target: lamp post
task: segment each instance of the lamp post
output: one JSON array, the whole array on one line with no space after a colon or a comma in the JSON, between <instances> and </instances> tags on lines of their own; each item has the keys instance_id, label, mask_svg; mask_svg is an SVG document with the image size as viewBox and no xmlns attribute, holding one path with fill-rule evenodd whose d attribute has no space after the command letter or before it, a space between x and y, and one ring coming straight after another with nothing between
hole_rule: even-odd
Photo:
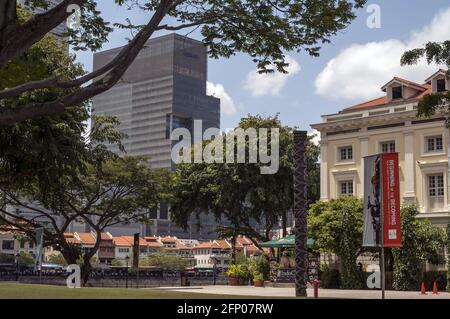
<instances>
[{"instance_id":1,"label":"lamp post","mask_svg":"<svg viewBox=\"0 0 450 319\"><path fill-rule=\"evenodd\" d=\"M217 260L214 256L212 259L213 263L213 285L216 285L216 281L217 265Z\"/></svg>"},{"instance_id":2,"label":"lamp post","mask_svg":"<svg viewBox=\"0 0 450 319\"><path fill-rule=\"evenodd\" d=\"M18 252L15 256L15 280L18 281L19 273L19 259L21 256Z\"/></svg>"},{"instance_id":3,"label":"lamp post","mask_svg":"<svg viewBox=\"0 0 450 319\"><path fill-rule=\"evenodd\" d=\"M128 267L129 265L129 261L130 257L128 256L125 257L126 263L126 288L128 288L128 279L129 271Z\"/></svg>"}]
</instances>

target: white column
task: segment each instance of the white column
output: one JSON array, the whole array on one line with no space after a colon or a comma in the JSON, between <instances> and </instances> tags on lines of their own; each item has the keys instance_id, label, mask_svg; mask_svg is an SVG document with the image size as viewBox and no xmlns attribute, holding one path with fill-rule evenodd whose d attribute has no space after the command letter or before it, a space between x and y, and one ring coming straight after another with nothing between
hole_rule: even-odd
<instances>
[{"instance_id":1,"label":"white column","mask_svg":"<svg viewBox=\"0 0 450 319\"><path fill-rule=\"evenodd\" d=\"M447 131L447 137L446 135L447 141L447 181L447 192L445 198L447 199L447 203L443 203L446 204L450 209L450 203L448 203L448 200L450 192L450 129L448 130Z\"/></svg>"},{"instance_id":2,"label":"white column","mask_svg":"<svg viewBox=\"0 0 450 319\"><path fill-rule=\"evenodd\" d=\"M368 156L369 155L368 144L368 137L363 137L361 138L360 139L360 169L361 167L359 174L361 185L360 189L355 193L357 196L364 197L365 190L364 189L364 157ZM363 130L366 131L366 130L367 129Z\"/></svg>"},{"instance_id":3,"label":"white column","mask_svg":"<svg viewBox=\"0 0 450 319\"><path fill-rule=\"evenodd\" d=\"M404 182L404 189L405 191L403 196L406 203L414 203L416 194L415 193L415 172L414 165L415 167L414 160L414 134L411 130L404 133L404 141L405 155L404 153L405 161L403 170Z\"/></svg>"},{"instance_id":4,"label":"white column","mask_svg":"<svg viewBox=\"0 0 450 319\"><path fill-rule=\"evenodd\" d=\"M328 200L328 166L327 162L328 156L328 148L327 141L323 139L320 142L320 199L325 201Z\"/></svg>"}]
</instances>

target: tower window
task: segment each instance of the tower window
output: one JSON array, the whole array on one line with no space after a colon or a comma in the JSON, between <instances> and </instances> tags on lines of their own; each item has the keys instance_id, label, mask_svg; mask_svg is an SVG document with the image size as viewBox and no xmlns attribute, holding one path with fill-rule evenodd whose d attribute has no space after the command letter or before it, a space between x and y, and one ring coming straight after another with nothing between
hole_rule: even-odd
<instances>
[{"instance_id":1,"label":"tower window","mask_svg":"<svg viewBox=\"0 0 450 319\"><path fill-rule=\"evenodd\" d=\"M401 86L395 86L397 87L392 87L392 99L399 99L403 98L403 94L402 90L403 91Z\"/></svg>"},{"instance_id":2,"label":"tower window","mask_svg":"<svg viewBox=\"0 0 450 319\"><path fill-rule=\"evenodd\" d=\"M446 83L445 79L438 79L436 83L437 83L437 92L442 92L446 91Z\"/></svg>"}]
</instances>

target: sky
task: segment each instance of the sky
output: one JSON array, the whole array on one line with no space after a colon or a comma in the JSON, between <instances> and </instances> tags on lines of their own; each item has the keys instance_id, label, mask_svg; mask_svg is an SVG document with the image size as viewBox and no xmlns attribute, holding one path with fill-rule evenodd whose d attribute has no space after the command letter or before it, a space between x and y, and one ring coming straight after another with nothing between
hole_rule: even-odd
<instances>
[{"instance_id":1,"label":"sky","mask_svg":"<svg viewBox=\"0 0 450 319\"><path fill-rule=\"evenodd\" d=\"M380 88L395 76L398 76L422 83L425 79L440 67L435 65L428 66L424 61L415 66L407 67L400 67L400 59L403 52L409 49L419 47L429 41L441 41L450 39L450 0L378 0L368 2L365 8L357 11L357 17L348 28L331 38L331 43L323 46L319 57L312 57L303 52L286 52L290 64L288 68L289 74L280 74L260 75L256 73L256 68L250 57L245 54L238 54L228 59L208 59L208 94L221 98L221 130L235 127L241 118L248 114L273 115L277 113L283 124L311 132L310 124L321 122L321 115L335 113L342 109L383 95ZM100 0L98 4L103 17L108 21L123 22L128 18L135 24L147 22L148 14L137 11L120 9L112 4L112 0ZM104 44L102 50L124 45L130 36L129 31L115 30L109 37L109 42ZM380 10L379 28L369 28L366 23L374 11L368 12L369 5L377 5ZM77 52L77 58L88 71L92 69L93 52ZM199 32L192 32L188 36L201 40ZM178 33L185 35L191 31L187 30Z\"/></svg>"}]
</instances>

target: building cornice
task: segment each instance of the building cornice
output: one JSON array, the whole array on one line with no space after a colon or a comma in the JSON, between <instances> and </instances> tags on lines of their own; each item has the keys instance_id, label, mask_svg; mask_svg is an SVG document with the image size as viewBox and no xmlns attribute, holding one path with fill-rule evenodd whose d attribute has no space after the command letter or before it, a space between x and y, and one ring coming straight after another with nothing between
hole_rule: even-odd
<instances>
[{"instance_id":1,"label":"building cornice","mask_svg":"<svg viewBox=\"0 0 450 319\"><path fill-rule=\"evenodd\" d=\"M321 132L321 133L336 132L362 128L370 126L385 125L393 124L401 122L406 122L411 121L418 120L417 113L416 109L406 111L398 112L392 112L387 113L368 116L364 116L352 118L345 118L341 120L337 119L332 121L323 122L323 123L312 124L311 127ZM439 112L439 113L429 118L423 118L424 120L433 119L437 119L442 117L443 113Z\"/></svg>"}]
</instances>

